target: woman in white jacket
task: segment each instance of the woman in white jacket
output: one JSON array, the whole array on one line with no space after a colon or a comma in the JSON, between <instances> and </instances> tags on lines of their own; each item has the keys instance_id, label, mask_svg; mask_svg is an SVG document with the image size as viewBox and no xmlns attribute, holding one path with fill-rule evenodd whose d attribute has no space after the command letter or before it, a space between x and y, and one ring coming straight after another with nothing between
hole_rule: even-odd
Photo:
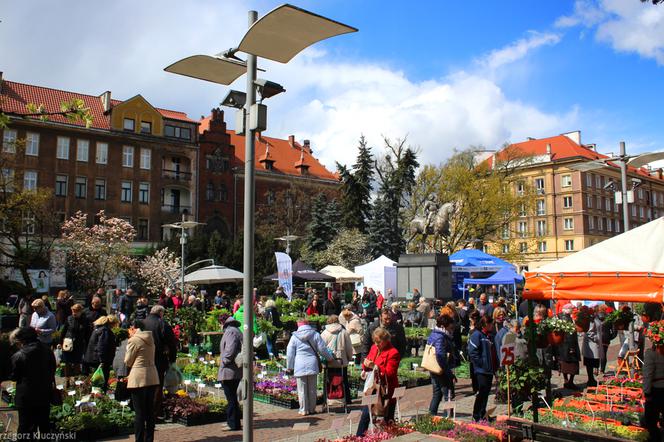
<instances>
[{"instance_id":1,"label":"woman in white jacket","mask_svg":"<svg viewBox=\"0 0 664 442\"><path fill-rule=\"evenodd\" d=\"M335 360L328 363L328 368L334 368L341 369L343 379L344 393L347 403L351 403L350 394L350 388L348 378L348 365L352 360L354 352L349 332L339 323L339 317L336 315L330 315L327 320L327 324L321 335L326 344L328 349L333 353Z\"/></svg>"}]
</instances>

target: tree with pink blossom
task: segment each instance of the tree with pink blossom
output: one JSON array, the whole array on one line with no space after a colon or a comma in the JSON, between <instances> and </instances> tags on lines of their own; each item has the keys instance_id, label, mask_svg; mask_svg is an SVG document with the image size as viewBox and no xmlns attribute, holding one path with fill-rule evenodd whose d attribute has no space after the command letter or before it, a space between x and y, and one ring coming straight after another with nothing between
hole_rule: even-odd
<instances>
[{"instance_id":1,"label":"tree with pink blossom","mask_svg":"<svg viewBox=\"0 0 664 442\"><path fill-rule=\"evenodd\" d=\"M141 261L137 263L137 275L140 279L143 287L154 293L159 293L165 288L176 285L178 277L180 273L180 258L166 248L158 250L152 255L145 258Z\"/></svg>"},{"instance_id":2,"label":"tree with pink blossom","mask_svg":"<svg viewBox=\"0 0 664 442\"><path fill-rule=\"evenodd\" d=\"M122 219L109 217L108 218L102 209L97 215L92 226L88 227L88 220L87 215L79 211L64 223L62 227L62 239L67 248L67 256L68 270L76 284L80 288L87 291L93 291L99 288L105 288L110 280L114 279L120 273L132 265L133 260L131 256L131 243L137 233L130 223Z\"/></svg>"}]
</instances>

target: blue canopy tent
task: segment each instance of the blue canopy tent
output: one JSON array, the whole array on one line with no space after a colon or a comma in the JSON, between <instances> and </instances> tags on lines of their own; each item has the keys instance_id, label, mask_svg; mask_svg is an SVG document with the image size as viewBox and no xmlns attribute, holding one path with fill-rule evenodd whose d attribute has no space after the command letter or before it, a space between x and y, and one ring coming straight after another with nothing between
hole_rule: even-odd
<instances>
[{"instance_id":1,"label":"blue canopy tent","mask_svg":"<svg viewBox=\"0 0 664 442\"><path fill-rule=\"evenodd\" d=\"M465 292L464 279L469 278L475 274L486 274L482 276L488 277L504 268L512 269L516 274L516 268L508 262L477 249L463 249L449 256L450 263L452 264L452 273L453 285L452 290L454 299L465 297Z\"/></svg>"},{"instance_id":2,"label":"blue canopy tent","mask_svg":"<svg viewBox=\"0 0 664 442\"><path fill-rule=\"evenodd\" d=\"M512 266L508 267L503 267L494 274L487 278L465 278L463 281L463 295L465 299L465 288L467 284L492 285L512 285L514 290L513 291L515 306L517 305L516 283L524 281L524 277L516 272ZM518 318L518 310L517 312L517 320Z\"/></svg>"}]
</instances>

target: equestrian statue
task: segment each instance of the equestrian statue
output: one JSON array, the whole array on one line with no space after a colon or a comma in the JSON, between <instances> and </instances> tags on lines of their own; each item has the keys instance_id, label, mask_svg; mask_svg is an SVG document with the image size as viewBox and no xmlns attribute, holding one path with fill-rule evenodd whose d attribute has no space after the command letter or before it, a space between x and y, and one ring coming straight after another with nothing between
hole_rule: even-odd
<instances>
[{"instance_id":1,"label":"equestrian statue","mask_svg":"<svg viewBox=\"0 0 664 442\"><path fill-rule=\"evenodd\" d=\"M410 236L408 244L418 235L422 235L421 242L421 247L423 251L424 249L428 235L441 235L446 236L450 234L450 218L455 211L456 207L454 202L447 202L439 206L435 194L431 194L423 204L423 216L415 216L411 221L409 227Z\"/></svg>"}]
</instances>

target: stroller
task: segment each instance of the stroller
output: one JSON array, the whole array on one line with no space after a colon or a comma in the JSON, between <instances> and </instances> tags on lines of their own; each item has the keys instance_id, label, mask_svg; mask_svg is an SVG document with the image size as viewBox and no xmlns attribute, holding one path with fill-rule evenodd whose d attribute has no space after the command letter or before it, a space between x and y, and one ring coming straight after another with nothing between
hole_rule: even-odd
<instances>
[{"instance_id":1,"label":"stroller","mask_svg":"<svg viewBox=\"0 0 664 442\"><path fill-rule=\"evenodd\" d=\"M343 368L334 368L325 366L323 370L324 374L324 400L326 409L328 414L330 413L330 406L342 406L345 414L347 411L347 406L351 399L347 397L343 379Z\"/></svg>"}]
</instances>

